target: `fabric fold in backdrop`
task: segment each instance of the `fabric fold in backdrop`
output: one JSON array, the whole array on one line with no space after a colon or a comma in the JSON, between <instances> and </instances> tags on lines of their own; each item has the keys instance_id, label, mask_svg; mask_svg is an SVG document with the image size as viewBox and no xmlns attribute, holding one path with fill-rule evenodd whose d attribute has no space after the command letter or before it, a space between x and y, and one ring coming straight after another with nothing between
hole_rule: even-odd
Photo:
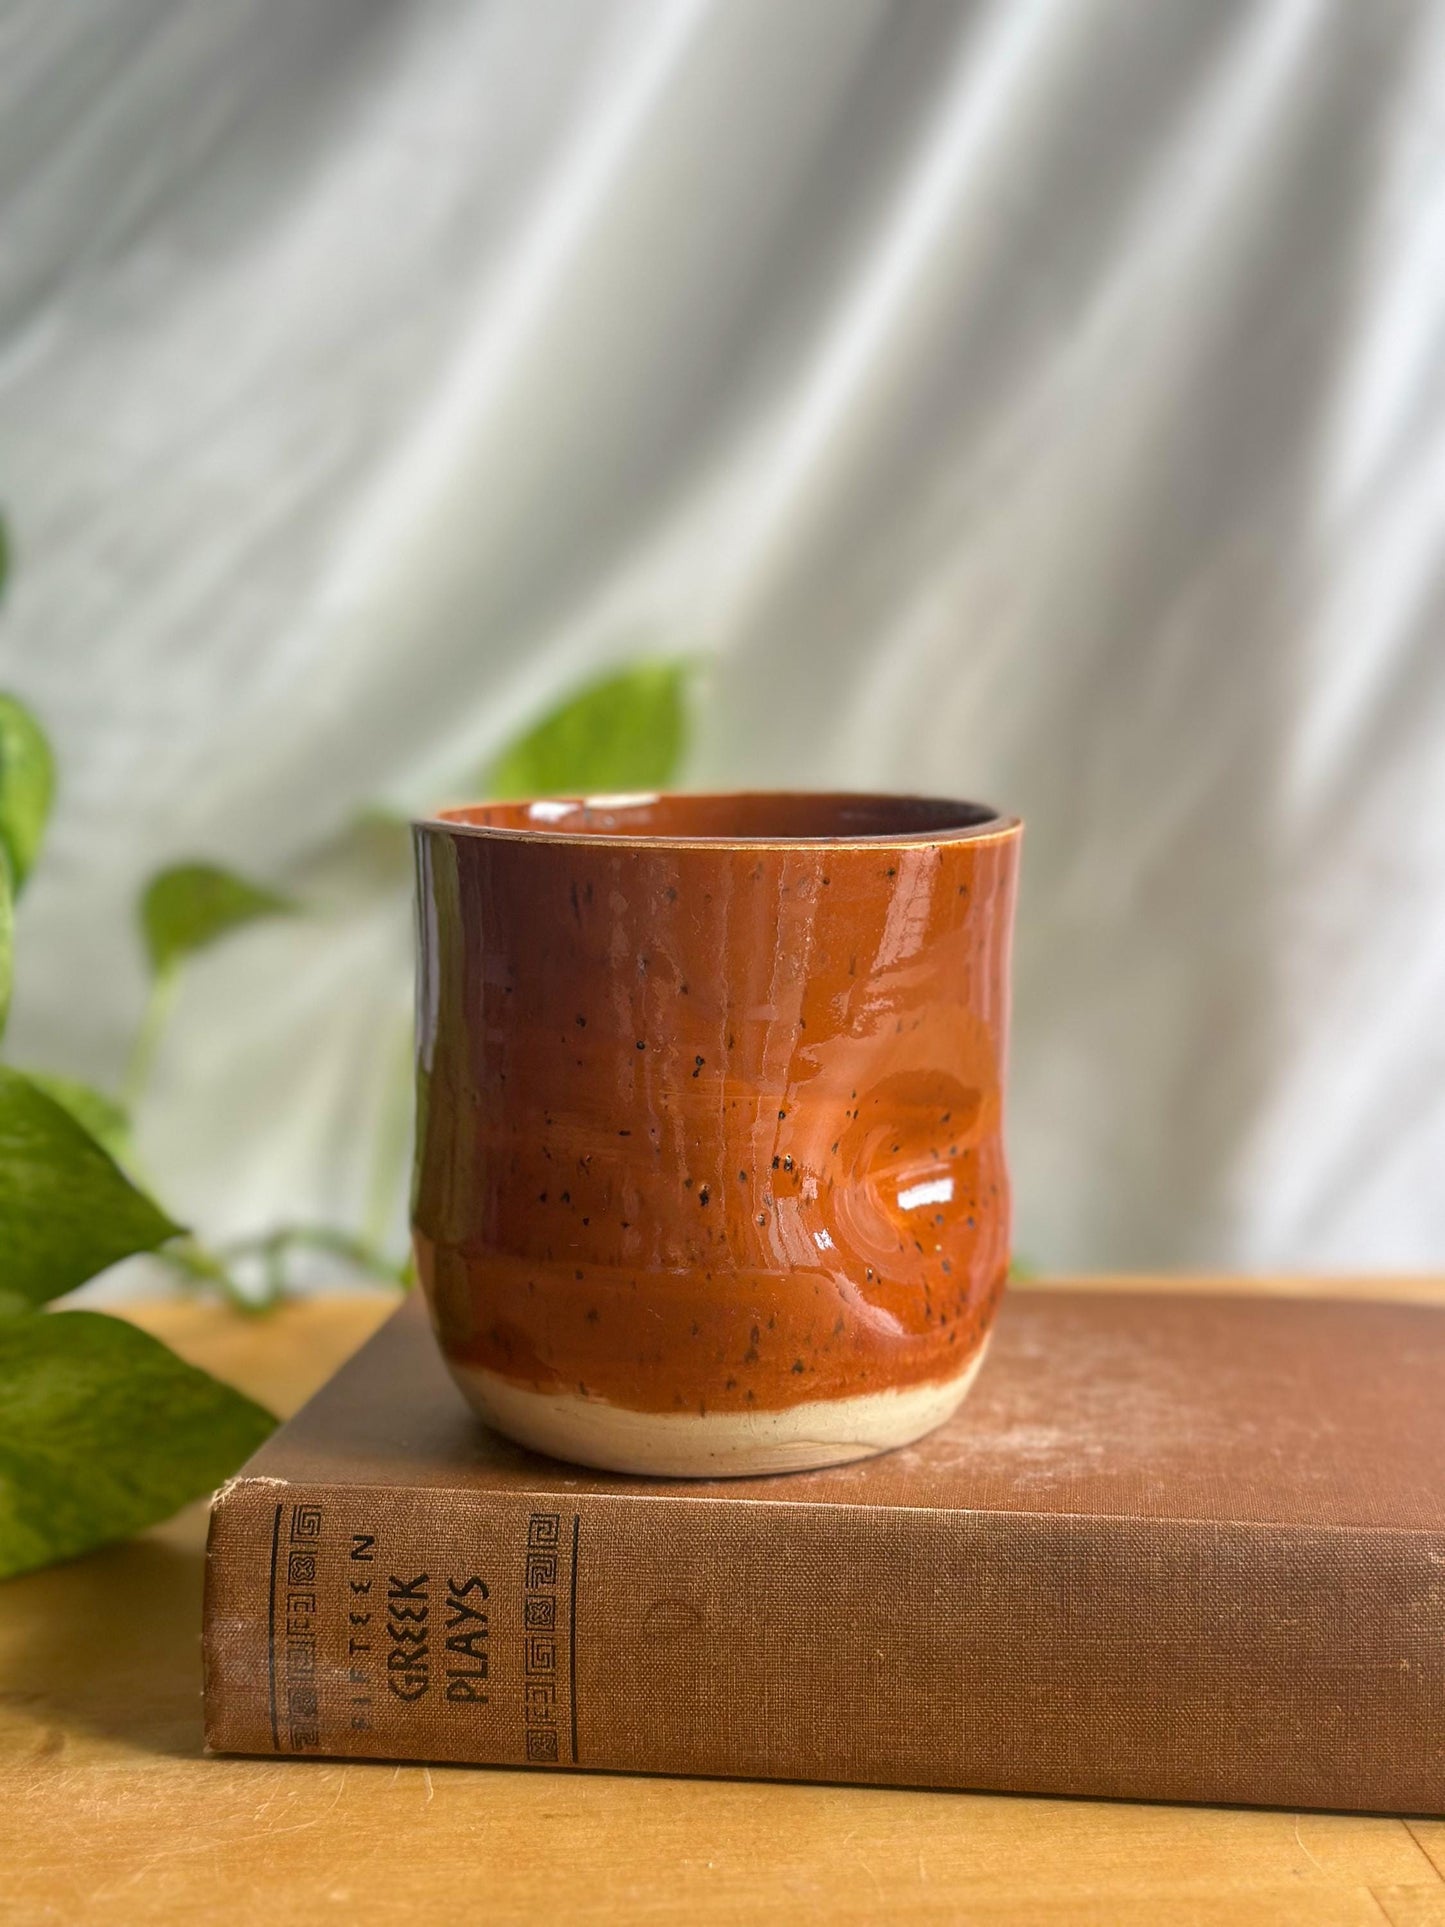
<instances>
[{"instance_id":1,"label":"fabric fold in backdrop","mask_svg":"<svg viewBox=\"0 0 1445 1927\"><path fill-rule=\"evenodd\" d=\"M983 795L1028 817L1010 1120L1022 1250L1047 1267L1435 1265L1445 1258L1444 767L1445 9L1427 3L1137 6L1126 0L487 3L137 0L121 9L4 8L0 95L0 448L17 568L0 624L0 675L46 718L64 769L54 841L25 906L12 1056L101 1080L115 1074L142 995L130 903L158 863L201 854L311 895L315 914L254 930L195 963L140 1124L144 1156L172 1208L222 1235L286 1217L355 1218L365 1199L371 1133L406 1047L410 937L405 892L337 856L337 836L367 802L425 805L579 677L642 652L699 652L710 664L690 778L721 783L884 786Z\"/></svg>"}]
</instances>

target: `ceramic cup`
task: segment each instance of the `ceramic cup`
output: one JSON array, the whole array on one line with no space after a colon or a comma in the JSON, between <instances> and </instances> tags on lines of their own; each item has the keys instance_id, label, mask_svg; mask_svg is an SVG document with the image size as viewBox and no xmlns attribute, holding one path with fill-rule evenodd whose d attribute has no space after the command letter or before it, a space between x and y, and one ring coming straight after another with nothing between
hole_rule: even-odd
<instances>
[{"instance_id":1,"label":"ceramic cup","mask_svg":"<svg viewBox=\"0 0 1445 1927\"><path fill-rule=\"evenodd\" d=\"M1001 1131L1010 941L1021 825L977 804L889 796L783 793L599 798L470 806L418 824L418 1142L413 1211L417 1262L444 1358L469 1402L494 1428L533 1448L587 1465L655 1475L716 1476L816 1467L868 1455L918 1438L953 1412L976 1374L1008 1272L1009 1196Z\"/></svg>"}]
</instances>

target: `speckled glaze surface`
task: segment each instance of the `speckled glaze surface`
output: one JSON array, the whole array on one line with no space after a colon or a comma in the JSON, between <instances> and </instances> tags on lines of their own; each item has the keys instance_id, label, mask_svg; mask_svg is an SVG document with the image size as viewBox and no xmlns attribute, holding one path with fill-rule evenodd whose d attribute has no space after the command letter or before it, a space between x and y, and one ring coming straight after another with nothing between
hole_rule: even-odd
<instances>
[{"instance_id":1,"label":"speckled glaze surface","mask_svg":"<svg viewBox=\"0 0 1445 1927\"><path fill-rule=\"evenodd\" d=\"M794 794L642 798L475 806L418 825L418 1141L413 1208L416 1256L439 1341L459 1384L486 1418L525 1443L591 1464L658 1474L750 1473L834 1462L916 1438L952 1411L976 1367L1004 1286L1009 1256L1009 1199L1001 1125L1019 823L976 805L920 799Z\"/></svg>"}]
</instances>

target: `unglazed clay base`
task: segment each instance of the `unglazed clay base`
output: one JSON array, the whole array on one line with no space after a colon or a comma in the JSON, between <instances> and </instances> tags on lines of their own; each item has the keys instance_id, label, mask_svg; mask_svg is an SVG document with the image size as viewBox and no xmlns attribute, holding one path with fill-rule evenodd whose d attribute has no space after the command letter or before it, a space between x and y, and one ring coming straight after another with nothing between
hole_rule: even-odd
<instances>
[{"instance_id":1,"label":"unglazed clay base","mask_svg":"<svg viewBox=\"0 0 1445 1927\"><path fill-rule=\"evenodd\" d=\"M540 1393L518 1386L492 1371L448 1360L449 1369L468 1402L489 1425L519 1443L557 1458L600 1469L663 1477L696 1478L738 1477L821 1468L867 1457L915 1441L950 1417L971 1387L987 1351L987 1338L961 1374L949 1380L864 1396L805 1403L779 1410L697 1414L639 1412L575 1394Z\"/></svg>"}]
</instances>

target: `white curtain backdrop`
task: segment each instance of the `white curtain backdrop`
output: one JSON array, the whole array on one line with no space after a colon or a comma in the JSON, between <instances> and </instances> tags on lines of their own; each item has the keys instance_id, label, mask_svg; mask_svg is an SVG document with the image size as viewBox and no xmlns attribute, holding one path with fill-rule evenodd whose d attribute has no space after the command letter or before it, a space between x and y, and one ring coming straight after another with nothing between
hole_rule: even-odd
<instances>
[{"instance_id":1,"label":"white curtain backdrop","mask_svg":"<svg viewBox=\"0 0 1445 1927\"><path fill-rule=\"evenodd\" d=\"M17 570L0 622L0 681L33 702L56 739L64 783L49 850L24 905L12 1058L103 1081L117 1075L143 990L130 904L155 865L204 855L306 895L309 915L256 929L195 963L139 1123L144 1160L170 1207L219 1236L298 1216L356 1220L409 1012L409 906L396 881L338 853L337 836L368 802L424 806L584 673L648 650L707 658L691 782L892 787L981 796L1027 816L1011 1117L1021 1250L1042 1266L1420 1267L1445 1259L1445 5L1396 0L310 0L33 0L0 8L0 499L13 527Z\"/></svg>"}]
</instances>

